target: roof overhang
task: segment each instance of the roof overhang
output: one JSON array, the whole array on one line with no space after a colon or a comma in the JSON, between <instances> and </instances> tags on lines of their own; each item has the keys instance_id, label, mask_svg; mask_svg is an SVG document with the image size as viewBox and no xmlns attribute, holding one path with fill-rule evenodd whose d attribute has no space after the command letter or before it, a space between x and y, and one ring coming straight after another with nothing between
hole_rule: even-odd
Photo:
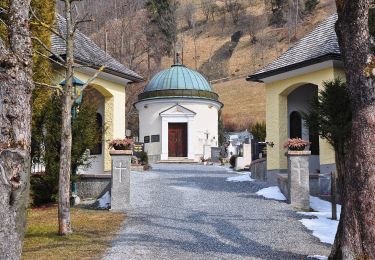
<instances>
[{"instance_id":1,"label":"roof overhang","mask_svg":"<svg viewBox=\"0 0 375 260\"><path fill-rule=\"evenodd\" d=\"M102 71L102 72L98 74L97 78L112 82L121 85L128 85L126 84L133 82L128 79L126 79L122 77L120 77L112 73L109 73L105 70ZM79 68L75 68L75 71L83 73L87 75L95 75L95 74L98 70L91 67L77 67Z\"/></svg>"},{"instance_id":2,"label":"roof overhang","mask_svg":"<svg viewBox=\"0 0 375 260\"><path fill-rule=\"evenodd\" d=\"M113 79L117 78L121 78L115 82L117 83L121 82L132 83L142 82L145 80L141 77L136 77L132 75L119 72L111 69L107 67L105 67L102 73L99 74L108 74L115 77L109 77ZM95 65L89 62L79 59L78 60L75 56L74 61L77 65L81 65L81 67L75 69L78 71L81 69L89 71L95 71L94 73L102 66ZM66 58L66 54L61 54L60 56L64 59ZM58 58L52 57L52 59L56 59Z\"/></svg>"},{"instance_id":3,"label":"roof overhang","mask_svg":"<svg viewBox=\"0 0 375 260\"><path fill-rule=\"evenodd\" d=\"M136 108L147 104L160 103L168 103L183 104L186 102L190 103L207 104L212 105L218 109L219 111L222 107L223 109L224 104L217 100L208 99L195 97L164 97L160 98L152 98L140 100L134 103L133 106Z\"/></svg>"},{"instance_id":4,"label":"roof overhang","mask_svg":"<svg viewBox=\"0 0 375 260\"><path fill-rule=\"evenodd\" d=\"M250 81L265 83L269 83L300 75L330 67L343 67L343 63L341 59L341 55L335 54L330 54L322 56L302 62L294 64L277 69L256 74L248 76L245 80Z\"/></svg>"}]
</instances>

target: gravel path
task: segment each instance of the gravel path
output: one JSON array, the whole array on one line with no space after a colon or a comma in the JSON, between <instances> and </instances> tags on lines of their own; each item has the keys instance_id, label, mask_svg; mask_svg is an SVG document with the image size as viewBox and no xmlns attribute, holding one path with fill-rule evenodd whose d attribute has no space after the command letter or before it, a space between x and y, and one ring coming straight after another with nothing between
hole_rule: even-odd
<instances>
[{"instance_id":1,"label":"gravel path","mask_svg":"<svg viewBox=\"0 0 375 260\"><path fill-rule=\"evenodd\" d=\"M105 259L303 259L308 255L329 255L329 246L321 243L306 230L298 220L301 219L292 209L289 205L283 202L265 199L254 194L264 185L260 183L246 182L235 183L226 181L227 177L236 176L236 174L228 172L223 167L190 165L154 165L153 171L140 173L133 172L131 177L132 185L132 208L128 213L128 218L125 222L122 230L105 257Z\"/></svg>"}]
</instances>

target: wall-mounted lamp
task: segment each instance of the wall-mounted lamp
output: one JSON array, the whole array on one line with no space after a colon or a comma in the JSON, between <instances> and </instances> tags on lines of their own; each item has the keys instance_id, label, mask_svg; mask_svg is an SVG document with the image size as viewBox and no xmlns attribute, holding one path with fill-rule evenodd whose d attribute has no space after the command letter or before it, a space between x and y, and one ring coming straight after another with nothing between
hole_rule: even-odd
<instances>
[{"instance_id":1,"label":"wall-mounted lamp","mask_svg":"<svg viewBox=\"0 0 375 260\"><path fill-rule=\"evenodd\" d=\"M266 145L271 147L272 149L274 146L274 142L268 142L267 140Z\"/></svg>"}]
</instances>

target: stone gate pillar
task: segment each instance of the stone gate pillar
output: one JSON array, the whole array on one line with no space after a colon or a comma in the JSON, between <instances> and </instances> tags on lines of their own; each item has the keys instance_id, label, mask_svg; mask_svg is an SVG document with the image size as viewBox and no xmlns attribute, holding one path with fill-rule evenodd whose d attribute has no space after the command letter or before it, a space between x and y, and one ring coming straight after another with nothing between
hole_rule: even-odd
<instances>
[{"instance_id":1,"label":"stone gate pillar","mask_svg":"<svg viewBox=\"0 0 375 260\"><path fill-rule=\"evenodd\" d=\"M112 173L111 190L111 210L116 211L123 211L128 209L130 205L130 176L131 160L132 152L127 150L112 150L110 152L112 164L111 175Z\"/></svg>"},{"instance_id":2,"label":"stone gate pillar","mask_svg":"<svg viewBox=\"0 0 375 260\"><path fill-rule=\"evenodd\" d=\"M309 156L311 155L311 151L288 151L288 202L294 207L298 209L305 210L310 210L309 191Z\"/></svg>"}]
</instances>

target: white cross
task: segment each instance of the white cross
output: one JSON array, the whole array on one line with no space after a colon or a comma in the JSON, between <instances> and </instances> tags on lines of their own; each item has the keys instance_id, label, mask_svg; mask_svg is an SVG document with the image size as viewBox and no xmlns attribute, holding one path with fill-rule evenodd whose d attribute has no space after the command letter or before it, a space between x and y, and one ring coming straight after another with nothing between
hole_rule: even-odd
<instances>
[{"instance_id":1,"label":"white cross","mask_svg":"<svg viewBox=\"0 0 375 260\"><path fill-rule=\"evenodd\" d=\"M119 166L114 168L117 170L119 170L119 181L121 184L122 180L122 171L127 169L127 167L125 166L123 167L121 160L119 163Z\"/></svg>"}]
</instances>

